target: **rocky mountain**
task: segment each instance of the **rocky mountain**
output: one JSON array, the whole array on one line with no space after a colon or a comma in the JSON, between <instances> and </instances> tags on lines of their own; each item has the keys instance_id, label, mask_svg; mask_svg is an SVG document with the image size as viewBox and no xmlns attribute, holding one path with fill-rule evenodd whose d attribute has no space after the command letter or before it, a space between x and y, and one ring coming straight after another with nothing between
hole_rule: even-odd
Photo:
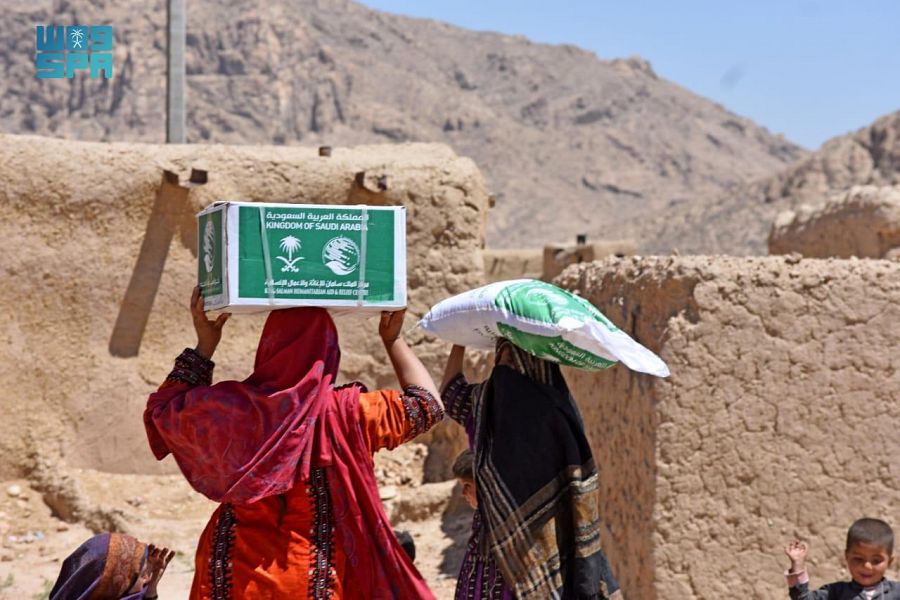
<instances>
[{"instance_id":1,"label":"rocky mountain","mask_svg":"<svg viewBox=\"0 0 900 600\"><path fill-rule=\"evenodd\" d=\"M233 144L352 145L377 142L440 141L477 160L498 199L489 225L488 244L496 247L529 246L572 239L576 233L586 233L591 239L633 237L644 247L662 251L674 246L711 250L706 237L692 228L666 229L668 215L691 209L704 214L706 203L747 182L775 173L807 154L801 148L714 103L657 76L647 62L639 58L604 60L578 47L537 44L521 37L471 31L436 22L385 14L348 0L189 0L187 21L188 141ZM10 133L33 133L84 140L165 141L165 0L16 0L5 15L8 34L0 42L0 87L0 130ZM50 23L112 24L115 29L115 75L111 80L34 78L34 25Z\"/></svg>"},{"instance_id":2,"label":"rocky mountain","mask_svg":"<svg viewBox=\"0 0 900 600\"><path fill-rule=\"evenodd\" d=\"M883 116L871 125L851 134L830 139L816 152L776 175L743 185L711 202L686 205L656 219L647 227L658 232L657 239L647 241L645 247L652 251L665 251L674 246L685 253L765 254L768 236L778 212L806 205L821 205L834 193L843 192L856 185L890 186L900 184L900 111Z\"/></svg>"}]
</instances>

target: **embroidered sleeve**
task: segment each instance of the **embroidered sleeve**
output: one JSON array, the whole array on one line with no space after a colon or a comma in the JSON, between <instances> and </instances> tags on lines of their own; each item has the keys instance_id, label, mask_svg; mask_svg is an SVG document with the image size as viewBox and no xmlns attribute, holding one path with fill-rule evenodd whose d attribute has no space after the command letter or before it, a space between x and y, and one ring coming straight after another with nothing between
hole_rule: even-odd
<instances>
[{"instance_id":1,"label":"embroidered sleeve","mask_svg":"<svg viewBox=\"0 0 900 600\"><path fill-rule=\"evenodd\" d=\"M459 374L447 385L442 394L442 397L447 414L451 418L464 426L471 412L472 404L472 392L474 385L470 384L463 374Z\"/></svg>"},{"instance_id":2,"label":"embroidered sleeve","mask_svg":"<svg viewBox=\"0 0 900 600\"><path fill-rule=\"evenodd\" d=\"M407 424L405 442L429 430L444 417L444 411L441 405L433 395L422 387L411 385L404 388L401 398L405 411L405 416Z\"/></svg>"},{"instance_id":3,"label":"embroidered sleeve","mask_svg":"<svg viewBox=\"0 0 900 600\"><path fill-rule=\"evenodd\" d=\"M174 367L165 380L168 382L182 382L193 386L200 385L211 385L212 381L212 374L215 364L214 362L202 356L193 349L187 348L176 358Z\"/></svg>"}]
</instances>

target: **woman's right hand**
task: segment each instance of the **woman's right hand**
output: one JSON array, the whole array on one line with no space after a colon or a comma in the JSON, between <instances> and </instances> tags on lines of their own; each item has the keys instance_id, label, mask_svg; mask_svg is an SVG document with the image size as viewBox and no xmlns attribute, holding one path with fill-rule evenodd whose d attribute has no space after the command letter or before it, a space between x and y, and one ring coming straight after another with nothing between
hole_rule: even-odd
<instances>
[{"instance_id":1,"label":"woman's right hand","mask_svg":"<svg viewBox=\"0 0 900 600\"><path fill-rule=\"evenodd\" d=\"M198 341L195 351L206 358L211 359L221 339L223 326L231 315L230 313L222 313L215 320L211 320L206 317L204 306L204 299L200 291L200 287L196 286L193 291L191 299L191 313Z\"/></svg>"},{"instance_id":2,"label":"woman's right hand","mask_svg":"<svg viewBox=\"0 0 900 600\"><path fill-rule=\"evenodd\" d=\"M401 335L406 309L395 311L382 311L379 326L379 334L383 342L389 358L393 366L399 382L403 389L412 384L428 391L440 403L438 390L429 372L408 346Z\"/></svg>"}]
</instances>

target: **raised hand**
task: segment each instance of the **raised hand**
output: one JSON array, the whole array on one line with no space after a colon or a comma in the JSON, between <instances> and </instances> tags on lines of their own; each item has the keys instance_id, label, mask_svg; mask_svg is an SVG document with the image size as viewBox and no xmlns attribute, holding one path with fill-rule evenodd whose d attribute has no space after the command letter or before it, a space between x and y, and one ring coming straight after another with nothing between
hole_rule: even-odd
<instances>
[{"instance_id":1,"label":"raised hand","mask_svg":"<svg viewBox=\"0 0 900 600\"><path fill-rule=\"evenodd\" d=\"M149 598L153 598L157 597L157 586L163 575L169 563L176 553L166 548L159 548L151 544L148 548L148 554L147 563L149 579L145 597Z\"/></svg>"},{"instance_id":2,"label":"raised hand","mask_svg":"<svg viewBox=\"0 0 900 600\"><path fill-rule=\"evenodd\" d=\"M424 388L440 403L440 398L438 390L429 372L408 346L401 336L406 309L402 309L394 312L382 311L379 326L379 333L398 380L402 388L412 385Z\"/></svg>"},{"instance_id":3,"label":"raised hand","mask_svg":"<svg viewBox=\"0 0 900 600\"><path fill-rule=\"evenodd\" d=\"M379 334L385 345L389 345L400 337L403 325L406 309L394 311L382 311L379 326Z\"/></svg>"},{"instance_id":4,"label":"raised hand","mask_svg":"<svg viewBox=\"0 0 900 600\"><path fill-rule=\"evenodd\" d=\"M204 306L204 299L198 286L193 289L191 300L191 312L194 326L198 340L196 351L207 359L212 357L221 339L223 326L230 316L230 313L222 313L215 320L211 320L206 317Z\"/></svg>"},{"instance_id":5,"label":"raised hand","mask_svg":"<svg viewBox=\"0 0 900 600\"><path fill-rule=\"evenodd\" d=\"M805 569L805 563L808 553L808 545L804 542L798 540L794 540L787 545L784 551L791 561L791 572L798 572Z\"/></svg>"}]
</instances>

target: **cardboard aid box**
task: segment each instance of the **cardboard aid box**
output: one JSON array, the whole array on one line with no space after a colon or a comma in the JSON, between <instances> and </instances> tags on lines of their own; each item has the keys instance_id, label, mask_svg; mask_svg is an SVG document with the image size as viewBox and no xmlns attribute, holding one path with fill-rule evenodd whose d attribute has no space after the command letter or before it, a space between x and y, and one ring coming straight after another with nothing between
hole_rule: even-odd
<instances>
[{"instance_id":1,"label":"cardboard aid box","mask_svg":"<svg viewBox=\"0 0 900 600\"><path fill-rule=\"evenodd\" d=\"M357 205L311 205L237 202L217 202L198 213L198 279L207 310L226 309L231 312L250 312L297 306L315 306L346 309L390 310L406 307L406 207L381 207Z\"/></svg>"}]
</instances>

